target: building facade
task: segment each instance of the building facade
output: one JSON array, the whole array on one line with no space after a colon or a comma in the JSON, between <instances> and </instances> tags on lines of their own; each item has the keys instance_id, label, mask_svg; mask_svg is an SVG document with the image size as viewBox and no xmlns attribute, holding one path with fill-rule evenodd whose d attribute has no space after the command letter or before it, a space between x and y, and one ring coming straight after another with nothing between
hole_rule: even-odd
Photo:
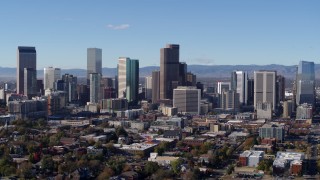
<instances>
[{"instance_id":1,"label":"building facade","mask_svg":"<svg viewBox=\"0 0 320 180\"><path fill-rule=\"evenodd\" d=\"M44 85L44 89L49 89L56 90L55 87L55 82L60 79L61 79L61 70L60 68L46 67L48 68L44 68L44 82L43 80Z\"/></svg>"},{"instance_id":2,"label":"building facade","mask_svg":"<svg viewBox=\"0 0 320 180\"><path fill-rule=\"evenodd\" d=\"M96 48L87 48L87 79L87 84L89 84L89 77L91 73L98 73L102 75L102 49Z\"/></svg>"},{"instance_id":3,"label":"building facade","mask_svg":"<svg viewBox=\"0 0 320 180\"><path fill-rule=\"evenodd\" d=\"M239 95L239 100L240 104L247 104L248 98L248 78L248 73L244 71L233 71L231 74L231 90L232 90L236 91Z\"/></svg>"},{"instance_id":4,"label":"building facade","mask_svg":"<svg viewBox=\"0 0 320 180\"><path fill-rule=\"evenodd\" d=\"M17 90L17 94L24 94L24 79L25 81L24 74L24 68L30 68L36 70L36 51L35 47L29 47L19 46L17 50Z\"/></svg>"},{"instance_id":5,"label":"building facade","mask_svg":"<svg viewBox=\"0 0 320 180\"><path fill-rule=\"evenodd\" d=\"M200 107L201 91L195 87L179 86L178 88L174 89L173 94L173 107L175 107L177 108L179 113L186 114L195 114L199 115L200 113Z\"/></svg>"},{"instance_id":6,"label":"building facade","mask_svg":"<svg viewBox=\"0 0 320 180\"><path fill-rule=\"evenodd\" d=\"M148 99L152 99L152 76L149 76L145 77L145 98Z\"/></svg>"},{"instance_id":7,"label":"building facade","mask_svg":"<svg viewBox=\"0 0 320 180\"><path fill-rule=\"evenodd\" d=\"M157 103L160 98L160 71L153 71L152 74L152 103Z\"/></svg>"},{"instance_id":8,"label":"building facade","mask_svg":"<svg viewBox=\"0 0 320 180\"><path fill-rule=\"evenodd\" d=\"M309 104L314 105L315 99L315 77L314 62L300 61L299 63L297 75L296 84L296 104L299 105L304 103L308 103Z\"/></svg>"},{"instance_id":9,"label":"building facade","mask_svg":"<svg viewBox=\"0 0 320 180\"><path fill-rule=\"evenodd\" d=\"M126 98L130 104L132 101L133 103L137 102L138 98L139 82L139 60L134 60L127 57L121 57L119 58L118 69L118 98Z\"/></svg>"},{"instance_id":10,"label":"building facade","mask_svg":"<svg viewBox=\"0 0 320 180\"><path fill-rule=\"evenodd\" d=\"M37 73L35 69L31 68L24 68L24 95L25 95L30 99L37 94Z\"/></svg>"},{"instance_id":11,"label":"building facade","mask_svg":"<svg viewBox=\"0 0 320 180\"><path fill-rule=\"evenodd\" d=\"M277 74L276 71L254 71L254 104L255 110L257 107L257 103L271 103L272 105L273 110L275 110L277 104L279 104L276 101L276 78Z\"/></svg>"},{"instance_id":12,"label":"building facade","mask_svg":"<svg viewBox=\"0 0 320 180\"><path fill-rule=\"evenodd\" d=\"M179 83L179 45L175 44L168 44L165 48L161 48L160 51L160 99L172 99L173 97L173 89L177 87Z\"/></svg>"},{"instance_id":13,"label":"building facade","mask_svg":"<svg viewBox=\"0 0 320 180\"><path fill-rule=\"evenodd\" d=\"M101 74L99 73L90 73L89 79L90 81L90 103L98 103L98 102L101 98L100 83L101 85Z\"/></svg>"},{"instance_id":14,"label":"building facade","mask_svg":"<svg viewBox=\"0 0 320 180\"><path fill-rule=\"evenodd\" d=\"M285 131L283 126L274 124L264 124L263 126L259 128L259 135L262 139L267 138L274 138L278 141L283 141L284 139Z\"/></svg>"}]
</instances>

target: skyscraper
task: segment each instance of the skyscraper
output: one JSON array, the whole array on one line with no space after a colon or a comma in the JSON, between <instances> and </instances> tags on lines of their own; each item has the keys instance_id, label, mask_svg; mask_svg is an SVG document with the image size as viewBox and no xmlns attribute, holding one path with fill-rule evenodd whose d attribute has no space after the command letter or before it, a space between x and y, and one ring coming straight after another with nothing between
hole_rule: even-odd
<instances>
[{"instance_id":1,"label":"skyscraper","mask_svg":"<svg viewBox=\"0 0 320 180\"><path fill-rule=\"evenodd\" d=\"M257 107L257 103L271 103L273 111L274 110L275 110L277 104L279 104L276 101L276 77L277 75L276 71L254 71L254 105L255 109Z\"/></svg>"},{"instance_id":2,"label":"skyscraper","mask_svg":"<svg viewBox=\"0 0 320 180\"><path fill-rule=\"evenodd\" d=\"M149 76L145 77L145 98L148 99L152 99L152 76Z\"/></svg>"},{"instance_id":3,"label":"skyscraper","mask_svg":"<svg viewBox=\"0 0 320 180\"><path fill-rule=\"evenodd\" d=\"M178 112L184 114L195 114L199 115L200 113L200 107L201 91L195 87L193 86L180 86L173 90L173 107L174 107L178 108Z\"/></svg>"},{"instance_id":4,"label":"skyscraper","mask_svg":"<svg viewBox=\"0 0 320 180\"><path fill-rule=\"evenodd\" d=\"M87 51L87 79L88 79L87 83L89 84L89 74L92 73L98 73L102 75L102 49L96 48L88 48Z\"/></svg>"},{"instance_id":5,"label":"skyscraper","mask_svg":"<svg viewBox=\"0 0 320 180\"><path fill-rule=\"evenodd\" d=\"M119 58L118 69L118 97L121 98L125 98L127 99L129 103L134 103L138 100L139 80L139 62L138 60L134 60L126 57L121 57Z\"/></svg>"},{"instance_id":6,"label":"skyscraper","mask_svg":"<svg viewBox=\"0 0 320 180\"><path fill-rule=\"evenodd\" d=\"M160 97L160 71L153 71L152 74L152 103L157 103Z\"/></svg>"},{"instance_id":7,"label":"skyscraper","mask_svg":"<svg viewBox=\"0 0 320 180\"><path fill-rule=\"evenodd\" d=\"M101 74L99 73L91 73L89 74L90 86L90 103L98 103L101 98L100 88L101 80Z\"/></svg>"},{"instance_id":8,"label":"skyscraper","mask_svg":"<svg viewBox=\"0 0 320 180\"><path fill-rule=\"evenodd\" d=\"M304 103L308 103L309 104L314 105L315 99L315 77L314 62L300 61L299 63L297 75L296 86L297 86L296 91L296 104L299 105Z\"/></svg>"},{"instance_id":9,"label":"skyscraper","mask_svg":"<svg viewBox=\"0 0 320 180\"><path fill-rule=\"evenodd\" d=\"M65 74L62 76L62 80L64 83L64 90L66 93L68 103L69 102L71 102L77 100L77 77L70 74Z\"/></svg>"},{"instance_id":10,"label":"skyscraper","mask_svg":"<svg viewBox=\"0 0 320 180\"><path fill-rule=\"evenodd\" d=\"M24 68L24 95L25 95L30 99L34 96L36 95L37 91L37 82L36 73L37 73L35 69L31 68Z\"/></svg>"},{"instance_id":11,"label":"skyscraper","mask_svg":"<svg viewBox=\"0 0 320 180\"><path fill-rule=\"evenodd\" d=\"M239 95L239 100L240 104L247 104L248 98L248 90L247 92L248 84L248 73L244 71L233 71L231 75L231 90L236 91Z\"/></svg>"},{"instance_id":12,"label":"skyscraper","mask_svg":"<svg viewBox=\"0 0 320 180\"><path fill-rule=\"evenodd\" d=\"M224 109L225 110L231 110L235 113L238 112L239 108L239 93L233 90L229 90L227 91L223 91L221 95L221 103L220 107Z\"/></svg>"},{"instance_id":13,"label":"skyscraper","mask_svg":"<svg viewBox=\"0 0 320 180\"><path fill-rule=\"evenodd\" d=\"M17 93L20 94L24 94L24 68L30 68L36 70L36 51L35 47L27 47L19 46L17 50Z\"/></svg>"},{"instance_id":14,"label":"skyscraper","mask_svg":"<svg viewBox=\"0 0 320 180\"><path fill-rule=\"evenodd\" d=\"M187 84L187 64L184 62L180 62L179 65L179 85L182 86L186 86Z\"/></svg>"},{"instance_id":15,"label":"skyscraper","mask_svg":"<svg viewBox=\"0 0 320 180\"><path fill-rule=\"evenodd\" d=\"M165 48L161 48L160 51L160 99L172 99L173 95L173 89L176 88L179 83L179 45L173 44L168 44Z\"/></svg>"},{"instance_id":16,"label":"skyscraper","mask_svg":"<svg viewBox=\"0 0 320 180\"><path fill-rule=\"evenodd\" d=\"M61 79L61 70L60 68L46 67L48 68L44 68L44 87L45 91L47 89L54 89L54 85L57 80Z\"/></svg>"},{"instance_id":17,"label":"skyscraper","mask_svg":"<svg viewBox=\"0 0 320 180\"><path fill-rule=\"evenodd\" d=\"M228 91L231 90L230 82L218 82L217 93L219 94L223 94L224 91Z\"/></svg>"},{"instance_id":18,"label":"skyscraper","mask_svg":"<svg viewBox=\"0 0 320 180\"><path fill-rule=\"evenodd\" d=\"M189 86L196 86L196 75L190 72L188 72L186 76L187 76L187 79L186 82L187 80L186 85Z\"/></svg>"}]
</instances>

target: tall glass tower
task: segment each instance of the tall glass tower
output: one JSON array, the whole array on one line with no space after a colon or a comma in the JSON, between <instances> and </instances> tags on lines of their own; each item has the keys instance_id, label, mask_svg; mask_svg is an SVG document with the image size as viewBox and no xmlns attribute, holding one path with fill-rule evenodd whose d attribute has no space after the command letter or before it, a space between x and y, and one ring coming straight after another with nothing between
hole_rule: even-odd
<instances>
[{"instance_id":1,"label":"tall glass tower","mask_svg":"<svg viewBox=\"0 0 320 180\"><path fill-rule=\"evenodd\" d=\"M88 48L87 51L87 83L89 84L90 81L89 80L90 73L98 73L102 75L102 49L96 48Z\"/></svg>"},{"instance_id":2,"label":"tall glass tower","mask_svg":"<svg viewBox=\"0 0 320 180\"><path fill-rule=\"evenodd\" d=\"M139 60L129 59L131 58L125 57L121 57L119 58L118 69L118 97L121 98L125 98L130 102L134 102L138 100L139 79Z\"/></svg>"},{"instance_id":3,"label":"tall glass tower","mask_svg":"<svg viewBox=\"0 0 320 180\"><path fill-rule=\"evenodd\" d=\"M17 50L17 93L20 94L25 94L24 91L24 79L25 81L24 74L25 74L24 71L25 68L30 68L34 70L36 70L36 51L35 47L29 47L19 46Z\"/></svg>"},{"instance_id":4,"label":"tall glass tower","mask_svg":"<svg viewBox=\"0 0 320 180\"><path fill-rule=\"evenodd\" d=\"M302 61L300 61L299 64L297 73L296 86L296 104L299 105L304 103L308 103L309 104L314 105L315 99L315 77L314 62Z\"/></svg>"}]
</instances>

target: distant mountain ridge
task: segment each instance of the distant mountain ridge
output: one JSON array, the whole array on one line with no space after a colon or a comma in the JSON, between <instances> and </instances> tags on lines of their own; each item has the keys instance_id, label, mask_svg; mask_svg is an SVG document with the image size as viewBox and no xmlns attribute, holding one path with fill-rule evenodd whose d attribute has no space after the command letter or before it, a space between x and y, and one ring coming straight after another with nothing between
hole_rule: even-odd
<instances>
[{"instance_id":1,"label":"distant mountain ridge","mask_svg":"<svg viewBox=\"0 0 320 180\"><path fill-rule=\"evenodd\" d=\"M188 72L191 72L195 74L199 77L206 77L223 78L230 77L230 73L234 70L240 70L247 71L252 78L253 72L259 70L275 70L279 75L283 75L287 78L292 79L295 77L296 71L296 66L289 66L274 64L268 65L188 65ZM16 77L16 68L0 67L0 77ZM86 69L62 69L62 74L68 73L80 77L86 77ZM159 66L149 66L140 68L140 77L150 76L153 70L159 70ZM117 68L108 68L106 67L102 69L103 76L108 77L114 77L116 74ZM320 80L320 63L315 65L316 78ZM38 70L37 73L39 78L43 78L43 70Z\"/></svg>"}]
</instances>

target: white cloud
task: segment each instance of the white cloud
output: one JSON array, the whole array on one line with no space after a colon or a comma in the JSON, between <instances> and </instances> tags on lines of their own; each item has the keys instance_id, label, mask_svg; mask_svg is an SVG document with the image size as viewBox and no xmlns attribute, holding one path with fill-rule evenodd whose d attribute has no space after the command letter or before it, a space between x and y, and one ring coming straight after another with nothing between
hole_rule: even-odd
<instances>
[{"instance_id":1,"label":"white cloud","mask_svg":"<svg viewBox=\"0 0 320 180\"><path fill-rule=\"evenodd\" d=\"M127 29L131 26L128 24L123 24L117 25L109 24L108 23L107 28L115 30L122 30Z\"/></svg>"}]
</instances>

